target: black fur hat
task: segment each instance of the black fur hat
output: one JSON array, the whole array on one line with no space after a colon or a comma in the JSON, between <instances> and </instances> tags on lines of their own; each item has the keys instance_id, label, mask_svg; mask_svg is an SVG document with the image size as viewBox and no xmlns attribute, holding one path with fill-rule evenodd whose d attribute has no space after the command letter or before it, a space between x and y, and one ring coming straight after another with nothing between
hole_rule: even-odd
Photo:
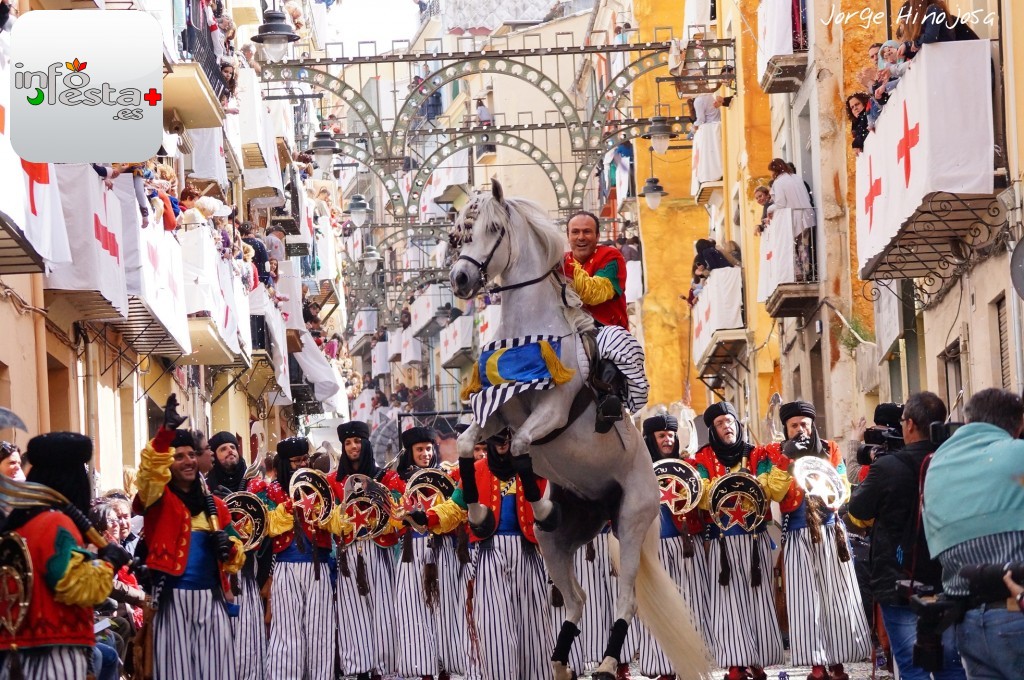
<instances>
[{"instance_id":1,"label":"black fur hat","mask_svg":"<svg viewBox=\"0 0 1024 680\"><path fill-rule=\"evenodd\" d=\"M401 433L401 442L404 449L411 450L412 446L418 443L425 443L436 444L437 435L436 431L431 428L423 427L413 427Z\"/></svg>"},{"instance_id":2,"label":"black fur hat","mask_svg":"<svg viewBox=\"0 0 1024 680\"><path fill-rule=\"evenodd\" d=\"M678 432L678 419L669 414L663 414L643 420L643 436L647 437L656 432L663 431L667 431Z\"/></svg>"},{"instance_id":3,"label":"black fur hat","mask_svg":"<svg viewBox=\"0 0 1024 680\"><path fill-rule=\"evenodd\" d=\"M345 440L349 438L357 437L361 439L369 439L370 435L370 429L367 423L360 421L351 421L342 424L337 427L337 431L340 442L344 444Z\"/></svg>"},{"instance_id":4,"label":"black fur hat","mask_svg":"<svg viewBox=\"0 0 1024 680\"><path fill-rule=\"evenodd\" d=\"M84 513L88 513L91 496L91 485L85 465L91 460L93 449L92 441L83 434L70 432L53 432L33 437L28 443L25 454L32 465L27 475L27 481L36 482L49 487L62 494Z\"/></svg>"},{"instance_id":5,"label":"black fur hat","mask_svg":"<svg viewBox=\"0 0 1024 680\"><path fill-rule=\"evenodd\" d=\"M276 449L278 459L287 460L304 455L310 454L308 438L300 437L292 437L283 440L278 443Z\"/></svg>"},{"instance_id":6,"label":"black fur hat","mask_svg":"<svg viewBox=\"0 0 1024 680\"><path fill-rule=\"evenodd\" d=\"M208 439L208 443L212 451L215 453L220 446L227 443L234 444L237 449L239 445L237 439L232 433L225 431L217 433Z\"/></svg>"}]
</instances>

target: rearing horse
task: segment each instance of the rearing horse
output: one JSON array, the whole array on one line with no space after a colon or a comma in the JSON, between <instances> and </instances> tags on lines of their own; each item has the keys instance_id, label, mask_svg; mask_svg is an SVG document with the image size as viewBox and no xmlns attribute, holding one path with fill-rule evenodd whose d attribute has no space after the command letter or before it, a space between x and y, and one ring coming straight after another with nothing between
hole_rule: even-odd
<instances>
[{"instance_id":1,"label":"rearing horse","mask_svg":"<svg viewBox=\"0 0 1024 680\"><path fill-rule=\"evenodd\" d=\"M473 444L509 426L513 432L511 451L515 468L536 517L538 542L550 577L563 595L567 612L551 658L554 680L570 680L574 675L568 664L571 645L578 635L586 596L573 571L573 558L578 549L593 538L610 519L618 547L618 595L605 655L594 676L595 680L614 680L629 622L637 611L671 660L679 677L696 679L708 669L708 655L686 603L658 560L658 486L647 449L640 433L628 418L603 435L595 432L595 403L576 399L586 389L576 353L581 328L593 327L593 321L579 309L579 299L567 288L558 269L566 247L565 236L535 202L504 197L499 183L494 181L491 195L477 194L459 214L449 236L459 255L449 274L454 294L463 299L473 298L488 282L499 283L502 299L498 337L552 336L561 340L561 365L573 373L571 378L547 389L523 391L504 403L482 424L474 422L458 439L460 470L471 525L484 528L494 521L487 507L479 503L473 470ZM534 471L549 481L545 495L541 494Z\"/></svg>"}]
</instances>

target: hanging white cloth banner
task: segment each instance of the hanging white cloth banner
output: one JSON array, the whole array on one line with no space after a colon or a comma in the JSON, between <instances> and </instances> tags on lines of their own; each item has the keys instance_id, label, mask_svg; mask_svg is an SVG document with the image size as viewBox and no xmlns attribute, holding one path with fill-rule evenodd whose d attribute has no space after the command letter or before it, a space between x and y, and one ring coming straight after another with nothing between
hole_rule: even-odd
<instances>
[{"instance_id":1,"label":"hanging white cloth banner","mask_svg":"<svg viewBox=\"0 0 1024 680\"><path fill-rule=\"evenodd\" d=\"M309 332L303 332L301 338L302 350L294 355L296 360L302 369L304 378L313 385L315 398L322 402L332 397L341 390L341 384L336 378L336 373L316 344Z\"/></svg>"},{"instance_id":2,"label":"hanging white cloth banner","mask_svg":"<svg viewBox=\"0 0 1024 680\"><path fill-rule=\"evenodd\" d=\"M193 142L192 164L193 168L190 177L213 180L223 189L228 185L227 169L225 159L223 127L215 128L194 128L187 131Z\"/></svg>"},{"instance_id":3,"label":"hanging white cloth banner","mask_svg":"<svg viewBox=\"0 0 1024 680\"><path fill-rule=\"evenodd\" d=\"M721 122L711 122L700 125L694 136L693 149L691 194L697 196L700 184L711 182L720 181L723 176Z\"/></svg>"},{"instance_id":4,"label":"hanging white cloth banner","mask_svg":"<svg viewBox=\"0 0 1024 680\"><path fill-rule=\"evenodd\" d=\"M706 352L716 331L743 328L742 311L742 271L740 267L727 267L712 270L692 310L693 328L693 357L700 358Z\"/></svg>"},{"instance_id":5,"label":"hanging white cloth banner","mask_svg":"<svg viewBox=\"0 0 1024 680\"><path fill-rule=\"evenodd\" d=\"M770 58L774 56L793 55L793 25L792 0L761 0L758 10L758 33L757 70L759 82L763 79Z\"/></svg>"},{"instance_id":6,"label":"hanging white cloth banner","mask_svg":"<svg viewBox=\"0 0 1024 680\"><path fill-rule=\"evenodd\" d=\"M794 215L801 212L786 208L780 208L775 210L768 229L761 234L761 257L759 275L758 302L765 302L780 284L791 283L796 280L795 256L796 238L794 223Z\"/></svg>"},{"instance_id":7,"label":"hanging white cloth banner","mask_svg":"<svg viewBox=\"0 0 1024 680\"><path fill-rule=\"evenodd\" d=\"M54 265L45 282L46 289L99 292L125 319L128 313L128 301L123 256L120 206L113 192L105 188L102 180L89 164L62 164L54 168L70 244L74 254L73 262Z\"/></svg>"}]
</instances>

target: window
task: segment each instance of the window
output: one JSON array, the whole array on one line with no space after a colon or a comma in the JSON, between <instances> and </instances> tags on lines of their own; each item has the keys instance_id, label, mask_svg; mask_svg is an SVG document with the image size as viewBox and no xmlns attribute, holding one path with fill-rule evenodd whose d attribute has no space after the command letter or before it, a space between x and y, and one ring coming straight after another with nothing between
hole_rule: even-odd
<instances>
[{"instance_id":1,"label":"window","mask_svg":"<svg viewBox=\"0 0 1024 680\"><path fill-rule=\"evenodd\" d=\"M997 330L998 348L998 365L1002 389L1012 390L1012 381L1010 363L1010 351L1008 333L1007 308L1007 302L1005 294L994 303Z\"/></svg>"}]
</instances>

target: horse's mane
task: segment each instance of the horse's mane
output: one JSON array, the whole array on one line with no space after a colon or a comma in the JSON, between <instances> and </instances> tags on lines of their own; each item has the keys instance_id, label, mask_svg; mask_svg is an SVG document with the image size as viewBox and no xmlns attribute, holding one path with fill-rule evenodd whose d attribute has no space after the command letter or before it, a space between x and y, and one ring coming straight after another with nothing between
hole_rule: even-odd
<instances>
[{"instance_id":1,"label":"horse's mane","mask_svg":"<svg viewBox=\"0 0 1024 680\"><path fill-rule=\"evenodd\" d=\"M519 219L528 230L528 239L531 235L534 240L540 244L545 266L551 268L555 267L564 255L567 247L567 241L563 232L548 216L545 210L536 202L521 198L507 198L504 202L510 209L507 213L498 200L489 197L480 203L478 221L483 224L507 224L512 227L519 226L514 223ZM518 253L513 253L513 258L518 260Z\"/></svg>"}]
</instances>

